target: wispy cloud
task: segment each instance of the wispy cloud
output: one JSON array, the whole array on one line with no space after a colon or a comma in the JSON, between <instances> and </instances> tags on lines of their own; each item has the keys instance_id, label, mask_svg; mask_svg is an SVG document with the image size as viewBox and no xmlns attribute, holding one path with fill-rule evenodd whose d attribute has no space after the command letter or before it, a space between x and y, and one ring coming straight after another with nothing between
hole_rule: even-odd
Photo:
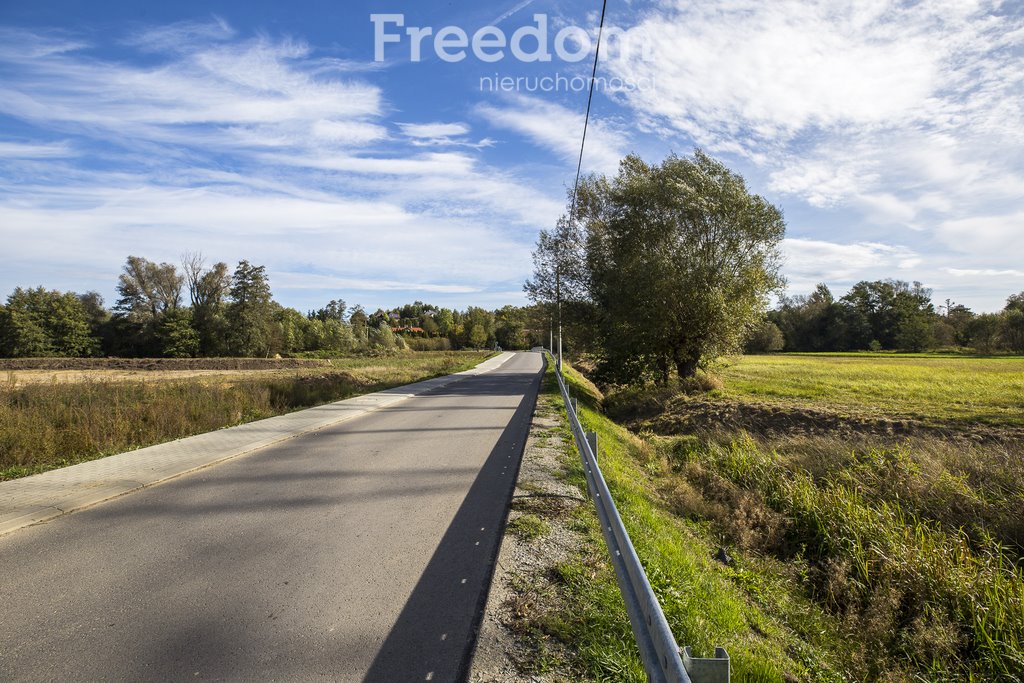
<instances>
[{"instance_id":1,"label":"wispy cloud","mask_svg":"<svg viewBox=\"0 0 1024 683\"><path fill-rule=\"evenodd\" d=\"M525 95L510 96L502 105L481 104L475 110L493 126L510 130L525 136L541 147L552 152L565 162L571 162L574 169L580 150L580 144L584 123L584 112L572 110L564 106ZM592 116L590 123L584 158L584 169L608 174L616 172L620 160L629 152L629 135L614 124Z\"/></svg>"},{"instance_id":2,"label":"wispy cloud","mask_svg":"<svg viewBox=\"0 0 1024 683\"><path fill-rule=\"evenodd\" d=\"M794 238L786 238L783 243L783 251L786 258L786 271L790 279L789 285L792 291L803 292L820 282L848 284L858 281L905 275L918 267L922 260L919 254L906 247L873 242L838 243L821 240Z\"/></svg>"},{"instance_id":3,"label":"wispy cloud","mask_svg":"<svg viewBox=\"0 0 1024 683\"><path fill-rule=\"evenodd\" d=\"M997 278L1024 278L1024 270L1010 269L1001 270L991 269L969 269L943 268L943 271L948 273L956 277L974 277Z\"/></svg>"},{"instance_id":4,"label":"wispy cloud","mask_svg":"<svg viewBox=\"0 0 1024 683\"><path fill-rule=\"evenodd\" d=\"M17 76L0 88L0 112L48 129L95 135L98 129L110 133L107 139L130 142L137 140L221 148L236 146L277 146L311 139L354 148L383 136L369 122L382 114L382 94L378 87L357 79L322 78L313 73L320 65L306 44L289 40L275 42L265 38L228 42L233 33L218 24L207 32L192 24L142 32L135 41L166 55L164 61L148 67L96 60L68 48L47 48L54 40L33 34L16 34L0 51L0 60L17 68Z\"/></svg>"},{"instance_id":5,"label":"wispy cloud","mask_svg":"<svg viewBox=\"0 0 1024 683\"><path fill-rule=\"evenodd\" d=\"M70 143L66 142L50 143L25 143L0 140L0 158L18 158L25 159L71 157L77 154Z\"/></svg>"}]
</instances>

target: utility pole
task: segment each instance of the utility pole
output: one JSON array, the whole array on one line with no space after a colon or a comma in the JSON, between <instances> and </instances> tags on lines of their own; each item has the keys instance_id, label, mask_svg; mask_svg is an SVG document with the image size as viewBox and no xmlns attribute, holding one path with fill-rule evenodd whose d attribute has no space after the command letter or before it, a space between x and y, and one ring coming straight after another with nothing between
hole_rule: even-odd
<instances>
[{"instance_id":1,"label":"utility pole","mask_svg":"<svg viewBox=\"0 0 1024 683\"><path fill-rule=\"evenodd\" d=\"M558 360L557 367L560 374L562 373L562 322L561 309L560 286L560 268L556 263L556 293L558 324Z\"/></svg>"}]
</instances>

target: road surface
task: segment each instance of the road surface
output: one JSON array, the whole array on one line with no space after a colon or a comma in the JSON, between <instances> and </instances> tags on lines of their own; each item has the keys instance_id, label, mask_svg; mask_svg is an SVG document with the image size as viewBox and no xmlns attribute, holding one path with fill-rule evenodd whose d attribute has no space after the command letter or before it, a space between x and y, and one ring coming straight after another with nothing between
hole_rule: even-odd
<instances>
[{"instance_id":1,"label":"road surface","mask_svg":"<svg viewBox=\"0 0 1024 683\"><path fill-rule=\"evenodd\" d=\"M463 380L337 425L88 509L0 537L0 681L196 680L455 681L464 677L476 624L480 615L540 380L542 355L522 352L492 372Z\"/></svg>"}]
</instances>

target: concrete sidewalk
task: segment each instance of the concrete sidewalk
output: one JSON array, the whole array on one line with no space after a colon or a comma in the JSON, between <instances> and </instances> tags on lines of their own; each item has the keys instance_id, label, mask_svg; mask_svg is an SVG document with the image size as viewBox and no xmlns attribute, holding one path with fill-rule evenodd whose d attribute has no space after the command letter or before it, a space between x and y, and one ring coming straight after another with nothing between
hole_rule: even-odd
<instances>
[{"instance_id":1,"label":"concrete sidewalk","mask_svg":"<svg viewBox=\"0 0 1024 683\"><path fill-rule=\"evenodd\" d=\"M515 355L505 352L482 363L473 369L262 420L123 453L11 481L0 482L0 535L54 518L110 499L265 447L284 440L336 424L465 378L495 370Z\"/></svg>"}]
</instances>

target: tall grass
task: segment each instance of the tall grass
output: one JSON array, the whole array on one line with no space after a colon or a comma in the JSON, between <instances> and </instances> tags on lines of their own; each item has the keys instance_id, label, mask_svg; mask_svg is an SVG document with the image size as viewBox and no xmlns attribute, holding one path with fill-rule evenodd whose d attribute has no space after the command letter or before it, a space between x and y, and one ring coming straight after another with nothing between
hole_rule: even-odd
<instances>
[{"instance_id":1,"label":"tall grass","mask_svg":"<svg viewBox=\"0 0 1024 683\"><path fill-rule=\"evenodd\" d=\"M750 438L739 438L727 444L710 440L689 444L683 451L683 469L692 481L706 481L707 476L722 477L744 491L756 492L770 508L784 515L788 523L771 548L785 558L798 554L809 562L808 586L815 597L835 613L846 616L851 629L867 642L874 656L863 658L863 674L872 679L891 677L896 673L946 679L1015 680L1024 670L1024 578L1002 545L996 541L978 542L961 529L945 527L907 510L898 498L879 499L864 491L851 469L839 470L821 479L791 466L776 452L767 450ZM876 452L872 457L890 460L886 468L901 467L913 471L913 463L901 453Z\"/></svg>"},{"instance_id":2,"label":"tall grass","mask_svg":"<svg viewBox=\"0 0 1024 683\"><path fill-rule=\"evenodd\" d=\"M472 367L486 357L486 353L435 353L351 362L349 369L253 377L234 374L228 379L195 378L186 380L138 382L95 381L17 386L12 382L0 390L0 480L14 478L275 415Z\"/></svg>"}]
</instances>

